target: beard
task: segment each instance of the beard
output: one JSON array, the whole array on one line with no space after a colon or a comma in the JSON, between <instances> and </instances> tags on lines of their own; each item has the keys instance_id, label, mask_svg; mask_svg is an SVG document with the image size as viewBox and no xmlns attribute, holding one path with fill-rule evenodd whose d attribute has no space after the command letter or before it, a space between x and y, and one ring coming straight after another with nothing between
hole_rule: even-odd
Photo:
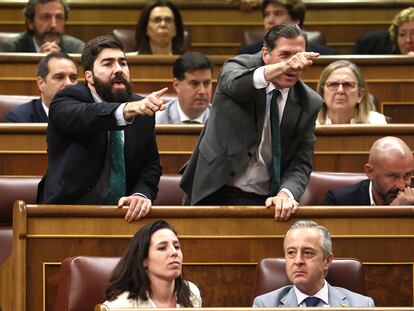
<instances>
[{"instance_id":1,"label":"beard","mask_svg":"<svg viewBox=\"0 0 414 311\"><path fill-rule=\"evenodd\" d=\"M60 43L60 39L62 34L53 30L49 30L42 35L40 35L40 40L42 45L43 44L47 42L51 42L55 41L59 44Z\"/></svg>"},{"instance_id":2,"label":"beard","mask_svg":"<svg viewBox=\"0 0 414 311\"><path fill-rule=\"evenodd\" d=\"M108 82L104 82L98 78L92 73L93 79L93 85L98 95L106 102L115 102L120 103L127 102L131 97L133 93L132 89L132 85L122 76L122 73L117 73L113 79ZM126 87L123 89L118 89L114 90L112 86L115 83L121 83Z\"/></svg>"}]
</instances>

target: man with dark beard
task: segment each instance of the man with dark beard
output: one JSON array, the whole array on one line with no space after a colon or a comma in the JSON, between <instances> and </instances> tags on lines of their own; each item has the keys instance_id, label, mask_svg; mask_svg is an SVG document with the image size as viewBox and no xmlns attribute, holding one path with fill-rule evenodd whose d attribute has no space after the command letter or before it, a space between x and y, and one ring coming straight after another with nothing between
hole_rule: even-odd
<instances>
[{"instance_id":1,"label":"man with dark beard","mask_svg":"<svg viewBox=\"0 0 414 311\"><path fill-rule=\"evenodd\" d=\"M23 11L26 19L27 30L21 33L16 37L11 38L5 42L0 49L1 52L12 52L43 53L59 52L66 53L81 53L84 47L84 42L70 35L64 34L65 23L69 16L69 7L65 0L29 0L26 4Z\"/></svg>"},{"instance_id":2,"label":"man with dark beard","mask_svg":"<svg viewBox=\"0 0 414 311\"><path fill-rule=\"evenodd\" d=\"M91 40L86 45L81 57L86 83L67 88L56 94L50 107L49 124L47 132L48 152L48 170L39 185L37 199L38 203L51 204L112 204L129 207L125 219L131 222L148 214L156 197L161 170L158 151L155 139L154 116L155 112L166 108L160 97L166 92L167 88L152 93L146 98L133 94L132 90L127 62L121 43L112 36L102 36Z\"/></svg>"},{"instance_id":3,"label":"man with dark beard","mask_svg":"<svg viewBox=\"0 0 414 311\"><path fill-rule=\"evenodd\" d=\"M325 200L325 204L330 205L414 205L414 188L411 188L411 178L414 168L414 160L413 153L405 142L399 138L387 136L379 139L372 145L369 156L369 162L363 167L368 178L357 184L342 188L335 189L328 192Z\"/></svg>"}]
</instances>

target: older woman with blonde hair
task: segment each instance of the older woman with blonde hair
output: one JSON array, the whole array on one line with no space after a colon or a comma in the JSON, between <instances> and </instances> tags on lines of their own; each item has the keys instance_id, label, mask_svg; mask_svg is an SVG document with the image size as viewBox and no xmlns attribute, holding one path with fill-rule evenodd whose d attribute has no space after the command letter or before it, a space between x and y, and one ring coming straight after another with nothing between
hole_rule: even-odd
<instances>
[{"instance_id":1,"label":"older woman with blonde hair","mask_svg":"<svg viewBox=\"0 0 414 311\"><path fill-rule=\"evenodd\" d=\"M414 7L409 7L399 12L394 18L391 25L388 30L393 46L393 48L396 54L409 54L410 52L414 52Z\"/></svg>"},{"instance_id":2,"label":"older woman with blonde hair","mask_svg":"<svg viewBox=\"0 0 414 311\"><path fill-rule=\"evenodd\" d=\"M361 71L354 63L344 60L339 60L328 65L322 72L317 86L317 90L324 100L324 104L318 116L317 123L322 125L335 124L353 124L357 123L376 124L387 124L385 116L375 111L375 105L373 101L373 97L369 94L366 83Z\"/></svg>"}]
</instances>

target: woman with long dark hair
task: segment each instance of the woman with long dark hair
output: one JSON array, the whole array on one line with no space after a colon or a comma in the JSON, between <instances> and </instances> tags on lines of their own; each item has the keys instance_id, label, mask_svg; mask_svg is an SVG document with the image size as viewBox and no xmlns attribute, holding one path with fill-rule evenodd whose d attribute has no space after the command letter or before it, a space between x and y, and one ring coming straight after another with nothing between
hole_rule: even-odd
<instances>
[{"instance_id":1,"label":"woman with long dark hair","mask_svg":"<svg viewBox=\"0 0 414 311\"><path fill-rule=\"evenodd\" d=\"M184 43L184 29L181 15L175 4L167 0L157 0L148 4L143 8L136 27L136 43L139 54L151 54L164 55L179 54L183 53Z\"/></svg>"},{"instance_id":2,"label":"woman with long dark hair","mask_svg":"<svg viewBox=\"0 0 414 311\"><path fill-rule=\"evenodd\" d=\"M162 219L141 228L133 237L128 248L115 268L109 284L105 292L105 305L109 308L152 308L201 307L201 299L199 290L196 285L182 278L182 264L183 256L177 236L173 228Z\"/></svg>"}]
</instances>

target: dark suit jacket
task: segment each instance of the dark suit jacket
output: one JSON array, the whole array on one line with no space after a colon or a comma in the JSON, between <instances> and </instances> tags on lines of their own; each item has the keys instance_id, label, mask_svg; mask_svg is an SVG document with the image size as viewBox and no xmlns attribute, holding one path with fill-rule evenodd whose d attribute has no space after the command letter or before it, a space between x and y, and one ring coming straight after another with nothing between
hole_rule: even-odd
<instances>
[{"instance_id":1,"label":"dark suit jacket","mask_svg":"<svg viewBox=\"0 0 414 311\"><path fill-rule=\"evenodd\" d=\"M320 44L316 43L308 42L308 47L307 45L306 51L311 52L316 52L321 54L322 55L335 55L337 54L336 50L327 46ZM259 42L252 44L244 46L243 46L239 49L238 54L255 54L262 50L263 44L263 42Z\"/></svg>"},{"instance_id":2,"label":"dark suit jacket","mask_svg":"<svg viewBox=\"0 0 414 311\"><path fill-rule=\"evenodd\" d=\"M5 117L5 122L17 122L40 123L48 123L48 118L43 108L41 98L38 99L34 99L27 103L18 106L14 108L7 113Z\"/></svg>"},{"instance_id":3,"label":"dark suit jacket","mask_svg":"<svg viewBox=\"0 0 414 311\"><path fill-rule=\"evenodd\" d=\"M8 40L3 43L3 47L1 48L1 52L18 52L37 53L33 42L33 38L32 34L28 31L25 32L21 33L18 37ZM63 35L60 40L59 44L61 48L61 52L68 53L82 53L84 46L84 42L74 37L67 35Z\"/></svg>"},{"instance_id":4,"label":"dark suit jacket","mask_svg":"<svg viewBox=\"0 0 414 311\"><path fill-rule=\"evenodd\" d=\"M107 153L108 130L124 129L124 149L126 173L126 194L130 195L137 192L145 195L153 201L156 197L161 171L159 155L155 139L155 122L154 117L135 117L132 124L122 127L118 126L113 113L121 103L95 103L87 84L81 83L74 86L69 86L56 94L50 107L49 122L47 133L48 153L48 170L39 185L37 203L56 204L74 204L93 189L102 173ZM137 100L143 98L135 95L130 99Z\"/></svg>"},{"instance_id":5,"label":"dark suit jacket","mask_svg":"<svg viewBox=\"0 0 414 311\"><path fill-rule=\"evenodd\" d=\"M215 94L209 119L205 125L193 154L184 172L181 182L181 186L188 196L188 200L191 204L195 204L228 183L230 179L243 169L260 144L263 128L264 117L266 106L266 88L257 90L253 84L253 76L254 70L263 65L261 53L253 55L242 55L229 59L223 66L222 71ZM281 169L281 188L289 189L297 201L304 191L311 171L315 138L314 133L315 121L322 104L322 100L320 96L299 80L290 90L281 123L281 144L282 148Z\"/></svg>"},{"instance_id":6,"label":"dark suit jacket","mask_svg":"<svg viewBox=\"0 0 414 311\"><path fill-rule=\"evenodd\" d=\"M324 205L370 205L369 186L370 180L366 179L356 184L350 186L339 188L333 190L329 190L324 201Z\"/></svg>"},{"instance_id":7,"label":"dark suit jacket","mask_svg":"<svg viewBox=\"0 0 414 311\"><path fill-rule=\"evenodd\" d=\"M389 36L388 31L373 31L365 34L358 38L355 44L353 54L401 54L393 49L393 45Z\"/></svg>"}]
</instances>

